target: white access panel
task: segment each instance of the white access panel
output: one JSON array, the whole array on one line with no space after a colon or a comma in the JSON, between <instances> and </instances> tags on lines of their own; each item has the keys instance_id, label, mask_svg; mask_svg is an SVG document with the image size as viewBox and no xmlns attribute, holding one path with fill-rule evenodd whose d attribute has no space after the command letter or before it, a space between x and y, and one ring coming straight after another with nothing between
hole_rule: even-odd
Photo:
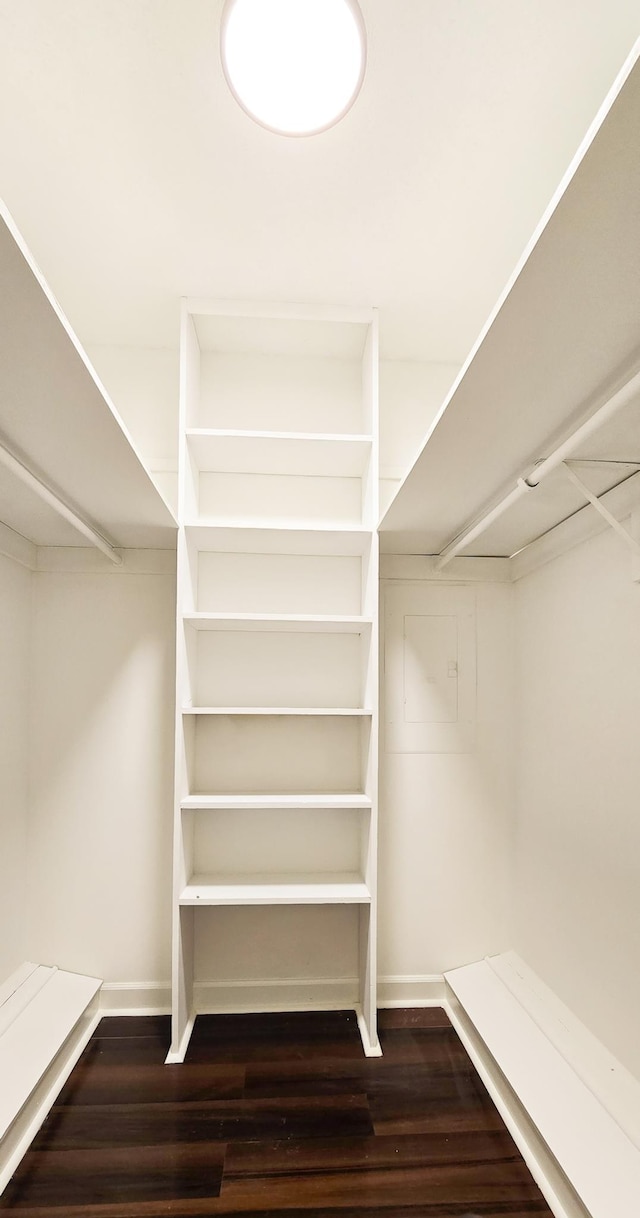
<instances>
[{"instance_id":1,"label":"white access panel","mask_svg":"<svg viewBox=\"0 0 640 1218\"><path fill-rule=\"evenodd\" d=\"M389 753L460 753L472 751L475 744L476 695L476 622L474 589L462 586L437 587L420 584L399 584L387 589L385 596L385 643L384 648L386 695L385 746Z\"/></svg>"}]
</instances>

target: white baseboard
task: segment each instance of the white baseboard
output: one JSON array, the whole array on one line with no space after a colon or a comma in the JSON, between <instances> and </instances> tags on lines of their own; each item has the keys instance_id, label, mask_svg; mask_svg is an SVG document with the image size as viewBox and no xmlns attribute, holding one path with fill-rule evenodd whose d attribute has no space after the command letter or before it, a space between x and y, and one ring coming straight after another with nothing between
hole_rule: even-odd
<instances>
[{"instance_id":1,"label":"white baseboard","mask_svg":"<svg viewBox=\"0 0 640 1218\"><path fill-rule=\"evenodd\" d=\"M100 1012L101 1016L134 1015L164 1015L171 1013L171 986L169 982L162 983L150 982L104 982L100 994Z\"/></svg>"},{"instance_id":2,"label":"white baseboard","mask_svg":"<svg viewBox=\"0 0 640 1218\"><path fill-rule=\"evenodd\" d=\"M426 1007L443 1005L445 998L445 983L443 975L391 975L380 977L378 981L378 1008Z\"/></svg>"},{"instance_id":3,"label":"white baseboard","mask_svg":"<svg viewBox=\"0 0 640 1218\"><path fill-rule=\"evenodd\" d=\"M323 1010L354 1008L358 1001L358 983L356 978L323 979L270 979L239 981L196 982L194 986L194 1005L197 1013L237 1013L316 1009ZM102 985L100 1008L102 1015L135 1015L168 1014L171 1010L171 988L169 982L106 982ZM442 975L390 975L379 978L378 1003L379 1008L432 1006L443 1004L445 996L445 983Z\"/></svg>"},{"instance_id":4,"label":"white baseboard","mask_svg":"<svg viewBox=\"0 0 640 1218\"><path fill-rule=\"evenodd\" d=\"M218 1013L240 1013L278 1011L348 1009L354 1007L358 999L358 983L356 978L323 979L262 979L258 980L194 982L194 1006L197 1014ZM101 993L101 1014L106 1016L167 1014L171 1013L171 987L169 982L104 982Z\"/></svg>"},{"instance_id":5,"label":"white baseboard","mask_svg":"<svg viewBox=\"0 0 640 1218\"><path fill-rule=\"evenodd\" d=\"M322 979L270 979L239 981L195 982L194 987L194 1005L197 1013L239 1013L308 1010L336 1010L353 1008L358 1000L358 982L356 978Z\"/></svg>"}]
</instances>

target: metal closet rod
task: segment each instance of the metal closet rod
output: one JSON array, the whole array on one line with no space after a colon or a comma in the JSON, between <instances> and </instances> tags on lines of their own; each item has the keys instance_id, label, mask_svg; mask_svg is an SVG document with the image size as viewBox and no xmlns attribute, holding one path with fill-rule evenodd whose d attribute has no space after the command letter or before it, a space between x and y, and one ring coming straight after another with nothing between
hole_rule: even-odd
<instances>
[{"instance_id":1,"label":"metal closet rod","mask_svg":"<svg viewBox=\"0 0 640 1218\"><path fill-rule=\"evenodd\" d=\"M447 545L436 559L435 566L439 571L462 550L480 535L511 506L529 492L533 490L579 446L631 400L640 390L640 371L638 371L581 426L546 458L540 461L525 478L519 478L515 487L472 525Z\"/></svg>"},{"instance_id":2,"label":"metal closet rod","mask_svg":"<svg viewBox=\"0 0 640 1218\"><path fill-rule=\"evenodd\" d=\"M70 524L116 565L122 565L122 557L111 543L69 506L24 464L19 460L0 442L0 463L6 467L43 501Z\"/></svg>"}]
</instances>

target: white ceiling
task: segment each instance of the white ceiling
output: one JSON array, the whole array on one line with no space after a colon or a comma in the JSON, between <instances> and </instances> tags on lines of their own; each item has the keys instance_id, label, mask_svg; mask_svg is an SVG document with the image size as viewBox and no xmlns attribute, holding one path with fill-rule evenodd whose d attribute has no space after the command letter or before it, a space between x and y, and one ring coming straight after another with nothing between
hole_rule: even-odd
<instances>
[{"instance_id":1,"label":"white ceiling","mask_svg":"<svg viewBox=\"0 0 640 1218\"><path fill-rule=\"evenodd\" d=\"M217 42L221 0L0 0L0 193L83 342L175 347L178 336L178 298L183 295L378 305L384 356L461 362L506 280L608 88L640 31L638 0L360 0L369 38L368 70L355 108L336 129L304 141L276 136L253 124L231 97L220 70Z\"/></svg>"}]
</instances>

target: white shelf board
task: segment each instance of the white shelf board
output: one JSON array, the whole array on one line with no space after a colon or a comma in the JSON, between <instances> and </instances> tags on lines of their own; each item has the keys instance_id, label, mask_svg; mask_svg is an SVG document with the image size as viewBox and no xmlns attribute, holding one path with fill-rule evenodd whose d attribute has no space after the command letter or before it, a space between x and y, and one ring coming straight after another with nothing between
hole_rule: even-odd
<instances>
[{"instance_id":1,"label":"white shelf board","mask_svg":"<svg viewBox=\"0 0 640 1218\"><path fill-rule=\"evenodd\" d=\"M199 612L182 615L184 624L200 631L234 631L299 633L318 633L363 634L370 630L372 624L371 619L358 616L308 615L243 614L204 613Z\"/></svg>"},{"instance_id":2,"label":"white shelf board","mask_svg":"<svg viewBox=\"0 0 640 1218\"><path fill-rule=\"evenodd\" d=\"M371 709L360 708L328 707L324 708L280 707L241 707L183 706L182 711L183 715L236 716L305 716L316 717L320 716L343 717L372 717Z\"/></svg>"},{"instance_id":3,"label":"white shelf board","mask_svg":"<svg viewBox=\"0 0 640 1218\"><path fill-rule=\"evenodd\" d=\"M371 454L372 437L364 435L341 435L202 429L193 429L186 432L190 450L200 471L339 477L361 477Z\"/></svg>"},{"instance_id":4,"label":"white shelf board","mask_svg":"<svg viewBox=\"0 0 640 1218\"><path fill-rule=\"evenodd\" d=\"M247 525L213 521L188 522L185 527L187 539L201 552L355 556L362 556L367 552L372 540L371 530L361 527L281 526L271 523Z\"/></svg>"},{"instance_id":5,"label":"white shelf board","mask_svg":"<svg viewBox=\"0 0 640 1218\"><path fill-rule=\"evenodd\" d=\"M305 794L248 794L196 795L185 796L181 801L181 809L186 810L284 810L288 809L301 810L370 810L373 802L366 795L349 793Z\"/></svg>"},{"instance_id":6,"label":"white shelf board","mask_svg":"<svg viewBox=\"0 0 640 1218\"><path fill-rule=\"evenodd\" d=\"M368 330L374 315L372 308L359 309L294 305L261 305L254 302L230 301L217 302L199 298L187 298L186 306L193 319L201 351L328 358L359 361L364 350Z\"/></svg>"},{"instance_id":7,"label":"white shelf board","mask_svg":"<svg viewBox=\"0 0 640 1218\"><path fill-rule=\"evenodd\" d=\"M175 549L176 521L147 473L122 422L5 208L0 204L0 329L4 338L0 370L0 430L7 448L60 498L118 547ZM85 538L7 470L0 471L0 520L36 545L87 546Z\"/></svg>"},{"instance_id":8,"label":"white shelf board","mask_svg":"<svg viewBox=\"0 0 640 1218\"><path fill-rule=\"evenodd\" d=\"M415 460L380 523L381 548L388 552L437 554L474 519L516 485L517 478L526 473L600 406L634 370L638 356L638 320L640 309L640 157L637 133L640 128L640 70L637 45L579 150L516 269L436 417ZM614 445L596 440L575 456L615 455L629 461L638 457L637 426L627 445L618 433ZM486 547L474 546L474 553L496 554L487 536Z\"/></svg>"},{"instance_id":9,"label":"white shelf board","mask_svg":"<svg viewBox=\"0 0 640 1218\"><path fill-rule=\"evenodd\" d=\"M372 901L370 891L357 873L308 873L292 875L194 875L179 897L179 905L245 905L306 904L368 904Z\"/></svg>"}]
</instances>

